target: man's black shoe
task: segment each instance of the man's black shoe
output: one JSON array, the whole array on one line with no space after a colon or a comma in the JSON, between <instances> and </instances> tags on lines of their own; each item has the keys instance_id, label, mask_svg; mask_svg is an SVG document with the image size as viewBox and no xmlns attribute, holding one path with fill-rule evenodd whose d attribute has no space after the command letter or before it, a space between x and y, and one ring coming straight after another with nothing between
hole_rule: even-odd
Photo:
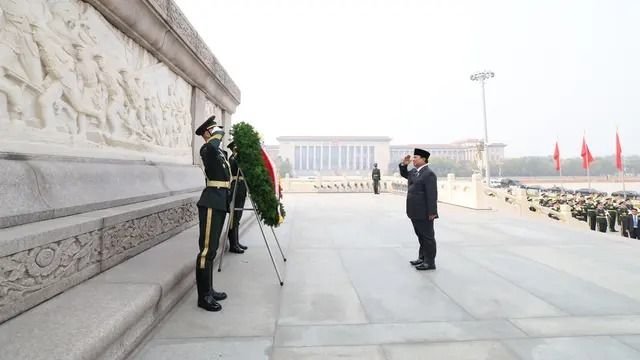
<instances>
[{"instance_id":1,"label":"man's black shoe","mask_svg":"<svg viewBox=\"0 0 640 360\"><path fill-rule=\"evenodd\" d=\"M206 295L203 299L198 299L198 307L199 307L207 311L216 312L221 310L222 306L210 295Z\"/></svg>"},{"instance_id":2,"label":"man's black shoe","mask_svg":"<svg viewBox=\"0 0 640 360\"><path fill-rule=\"evenodd\" d=\"M422 259L418 259L416 260L410 261L410 264L414 266L415 266L419 265L423 263L423 260Z\"/></svg>"},{"instance_id":3,"label":"man's black shoe","mask_svg":"<svg viewBox=\"0 0 640 360\"><path fill-rule=\"evenodd\" d=\"M418 270L435 270L436 268L435 264L428 264L423 262L422 264L416 266L415 269Z\"/></svg>"},{"instance_id":4,"label":"man's black shoe","mask_svg":"<svg viewBox=\"0 0 640 360\"><path fill-rule=\"evenodd\" d=\"M238 246L243 250L247 250L248 248L248 247L242 244L238 243Z\"/></svg>"},{"instance_id":5,"label":"man's black shoe","mask_svg":"<svg viewBox=\"0 0 640 360\"><path fill-rule=\"evenodd\" d=\"M214 300L219 301L224 300L227 298L227 294L224 292L216 292L213 288L210 293Z\"/></svg>"},{"instance_id":6,"label":"man's black shoe","mask_svg":"<svg viewBox=\"0 0 640 360\"><path fill-rule=\"evenodd\" d=\"M244 250L239 247L231 247L229 250L229 252L239 254L243 254L244 252Z\"/></svg>"}]
</instances>

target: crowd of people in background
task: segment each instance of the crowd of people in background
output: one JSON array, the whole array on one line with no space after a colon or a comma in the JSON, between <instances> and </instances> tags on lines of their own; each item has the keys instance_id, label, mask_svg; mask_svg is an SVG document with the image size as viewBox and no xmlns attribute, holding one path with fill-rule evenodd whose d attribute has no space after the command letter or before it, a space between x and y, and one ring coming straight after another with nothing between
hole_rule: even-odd
<instances>
[{"instance_id":1,"label":"crowd of people in background","mask_svg":"<svg viewBox=\"0 0 640 360\"><path fill-rule=\"evenodd\" d=\"M621 236L637 238L634 228L637 228L637 221L634 223L633 213L637 213L637 208L640 203L638 199L617 195L612 196L605 193L597 193L588 195L577 193L573 194L571 193L539 190L536 195L528 195L527 199L530 203L530 211L537 211L539 206L552 211L547 211L549 217L559 220L558 213L561 212L561 206L565 205L569 206L573 218L585 222L590 229L594 231L607 232L620 232Z\"/></svg>"}]
</instances>

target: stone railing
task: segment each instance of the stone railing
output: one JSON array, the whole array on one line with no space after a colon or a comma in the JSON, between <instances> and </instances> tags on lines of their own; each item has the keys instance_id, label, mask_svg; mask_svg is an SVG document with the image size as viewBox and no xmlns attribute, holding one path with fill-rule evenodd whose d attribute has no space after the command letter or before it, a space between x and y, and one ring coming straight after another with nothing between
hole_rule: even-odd
<instances>
[{"instance_id":1,"label":"stone railing","mask_svg":"<svg viewBox=\"0 0 640 360\"><path fill-rule=\"evenodd\" d=\"M471 181L457 181L454 174L448 174L446 180L438 179L438 201L444 203L475 209L489 209L487 202L487 196L484 192L485 188L481 181L480 177L476 175L472 176ZM400 193L406 193L407 189L407 181L403 178L395 178L391 186L393 192Z\"/></svg>"},{"instance_id":2,"label":"stone railing","mask_svg":"<svg viewBox=\"0 0 640 360\"><path fill-rule=\"evenodd\" d=\"M485 192L488 197L488 201L492 207L499 207L504 204L505 205L521 214L532 213L538 213L557 220L565 221L572 221L573 219L570 206L566 205L560 205L559 211L541 205L536 201L529 201L529 195L530 195L526 189L521 189L517 188L512 190L498 189L485 189Z\"/></svg>"},{"instance_id":3,"label":"stone railing","mask_svg":"<svg viewBox=\"0 0 640 360\"><path fill-rule=\"evenodd\" d=\"M476 209L489 209L488 205L486 201L486 196L484 192L485 186L482 184L480 176L476 175L477 174L472 175L471 181L457 181L454 174L447 174L447 180L438 184L438 195L439 201L455 205Z\"/></svg>"},{"instance_id":4,"label":"stone railing","mask_svg":"<svg viewBox=\"0 0 640 360\"><path fill-rule=\"evenodd\" d=\"M284 178L281 183L284 191L292 193L348 193L373 192L373 182L371 179L359 177L340 177L334 176L332 177L323 177L315 179ZM393 181L389 179L382 179L380 182L380 192L391 192Z\"/></svg>"}]
</instances>

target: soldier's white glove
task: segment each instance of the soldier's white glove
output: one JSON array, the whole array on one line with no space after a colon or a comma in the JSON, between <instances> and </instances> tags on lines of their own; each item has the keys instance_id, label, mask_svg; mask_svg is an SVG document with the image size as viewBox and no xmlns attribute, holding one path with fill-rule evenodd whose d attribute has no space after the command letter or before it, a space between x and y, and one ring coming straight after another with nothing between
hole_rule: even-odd
<instances>
[{"instance_id":1,"label":"soldier's white glove","mask_svg":"<svg viewBox=\"0 0 640 360\"><path fill-rule=\"evenodd\" d=\"M212 136L217 135L221 136L220 137L224 136L225 132L224 131L221 127L215 126L213 128L209 129L209 131Z\"/></svg>"}]
</instances>

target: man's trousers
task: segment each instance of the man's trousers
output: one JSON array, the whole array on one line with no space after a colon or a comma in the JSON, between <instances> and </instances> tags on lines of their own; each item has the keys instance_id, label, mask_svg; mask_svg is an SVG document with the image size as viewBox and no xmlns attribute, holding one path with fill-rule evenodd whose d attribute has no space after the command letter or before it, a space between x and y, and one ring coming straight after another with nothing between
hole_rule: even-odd
<instances>
[{"instance_id":1,"label":"man's trousers","mask_svg":"<svg viewBox=\"0 0 640 360\"><path fill-rule=\"evenodd\" d=\"M436 244L434 228L434 221L426 219L411 219L412 223L420 245L419 252L419 258L429 264L434 264L436 253Z\"/></svg>"}]
</instances>

